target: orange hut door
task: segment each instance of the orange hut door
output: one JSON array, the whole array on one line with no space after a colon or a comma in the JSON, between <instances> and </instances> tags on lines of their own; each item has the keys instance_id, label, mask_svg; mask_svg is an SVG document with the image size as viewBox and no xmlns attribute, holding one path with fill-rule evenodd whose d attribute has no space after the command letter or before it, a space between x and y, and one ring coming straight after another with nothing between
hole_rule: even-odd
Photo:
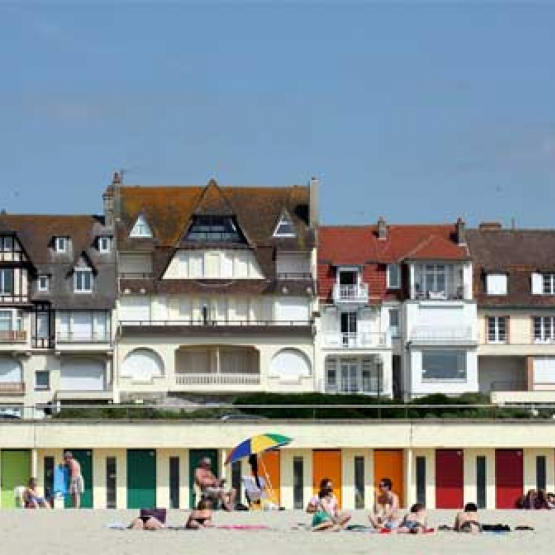
<instances>
[{"instance_id":1,"label":"orange hut door","mask_svg":"<svg viewBox=\"0 0 555 555\"><path fill-rule=\"evenodd\" d=\"M334 492L338 500L340 507L342 502L341 494L342 478L342 471L341 450L313 450L313 490L316 495L319 490L320 481L324 478L328 478L332 480L334 487Z\"/></svg>"},{"instance_id":2,"label":"orange hut door","mask_svg":"<svg viewBox=\"0 0 555 555\"><path fill-rule=\"evenodd\" d=\"M374 483L375 491L378 491L378 484L381 478L387 477L391 479L393 485L391 490L399 496L399 502L401 507L405 506L404 497L404 455L402 450L374 450Z\"/></svg>"}]
</instances>

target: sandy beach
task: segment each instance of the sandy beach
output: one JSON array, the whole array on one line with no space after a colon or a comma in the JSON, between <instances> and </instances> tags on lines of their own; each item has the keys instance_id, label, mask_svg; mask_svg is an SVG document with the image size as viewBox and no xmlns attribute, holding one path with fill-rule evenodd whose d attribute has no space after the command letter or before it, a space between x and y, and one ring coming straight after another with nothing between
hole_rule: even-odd
<instances>
[{"instance_id":1,"label":"sandy beach","mask_svg":"<svg viewBox=\"0 0 555 555\"><path fill-rule=\"evenodd\" d=\"M150 532L110 529L112 523L126 524L139 512L128 510L25 510L1 511L0 553L13 553L70 555L138 555L156 553L254 553L268 555L296 552L308 555L325 553L368 553L373 551L415 554L473 553L490 555L523 552L544 552L546 547L555 543L555 513L547 511L528 512L518 511L481 511L482 521L486 523L505 523L513 527L520 524L534 527L535 531L517 531L501 534L486 533L474 536L441 531L423 536L391 535L380 535L364 532L313 533L304 529L311 519L301 511L216 513L215 525L265 525L270 529L256 530L213 529L200 531L168 530ZM452 524L455 511L430 511L430 525L437 528L438 524ZM168 515L168 525L178 526L184 524L188 510L171 510ZM352 523L366 524L366 512L354 511Z\"/></svg>"}]
</instances>

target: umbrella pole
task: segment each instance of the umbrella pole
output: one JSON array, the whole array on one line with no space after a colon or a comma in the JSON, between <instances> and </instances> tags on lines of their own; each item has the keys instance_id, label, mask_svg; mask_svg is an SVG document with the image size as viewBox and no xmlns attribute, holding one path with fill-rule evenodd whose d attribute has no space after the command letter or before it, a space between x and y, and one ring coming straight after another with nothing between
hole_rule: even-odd
<instances>
[{"instance_id":1,"label":"umbrella pole","mask_svg":"<svg viewBox=\"0 0 555 555\"><path fill-rule=\"evenodd\" d=\"M263 457L260 455L259 457L265 478L269 495L272 501L273 502L277 504L277 498L275 497L273 488L271 482L270 478L263 460Z\"/></svg>"}]
</instances>

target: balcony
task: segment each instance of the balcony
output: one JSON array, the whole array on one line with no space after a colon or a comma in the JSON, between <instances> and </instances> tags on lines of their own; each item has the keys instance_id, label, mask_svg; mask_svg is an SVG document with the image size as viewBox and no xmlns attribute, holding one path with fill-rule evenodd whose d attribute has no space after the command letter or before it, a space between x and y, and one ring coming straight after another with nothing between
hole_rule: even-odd
<instances>
[{"instance_id":1,"label":"balcony","mask_svg":"<svg viewBox=\"0 0 555 555\"><path fill-rule=\"evenodd\" d=\"M25 343L27 340L27 332L23 330L0 330L0 343Z\"/></svg>"},{"instance_id":2,"label":"balcony","mask_svg":"<svg viewBox=\"0 0 555 555\"><path fill-rule=\"evenodd\" d=\"M368 284L362 283L360 284L353 284L349 285L339 284L335 284L333 288L333 299L335 304L366 304L368 301Z\"/></svg>"},{"instance_id":3,"label":"balcony","mask_svg":"<svg viewBox=\"0 0 555 555\"><path fill-rule=\"evenodd\" d=\"M460 344L475 343L476 341L473 336L472 327L468 326L452 327L443 327L439 326L417 326L413 328L410 340L414 343L428 344L447 343Z\"/></svg>"},{"instance_id":4,"label":"balcony","mask_svg":"<svg viewBox=\"0 0 555 555\"><path fill-rule=\"evenodd\" d=\"M182 334L185 330L189 334L200 335L225 333L233 335L256 334L270 335L277 333L281 335L311 336L313 321L309 320L245 320L209 319L187 320L121 320L118 325L120 335L166 335L170 333Z\"/></svg>"},{"instance_id":5,"label":"balcony","mask_svg":"<svg viewBox=\"0 0 555 555\"><path fill-rule=\"evenodd\" d=\"M245 386L260 385L260 374L256 373L227 374L221 373L186 373L182 374L176 374L176 385L181 386L227 385L240 386Z\"/></svg>"},{"instance_id":6,"label":"balcony","mask_svg":"<svg viewBox=\"0 0 555 555\"><path fill-rule=\"evenodd\" d=\"M324 348L347 349L385 348L389 346L388 334L376 332L374 333L324 333L323 340Z\"/></svg>"},{"instance_id":7,"label":"balcony","mask_svg":"<svg viewBox=\"0 0 555 555\"><path fill-rule=\"evenodd\" d=\"M453 284L447 284L447 288L440 290L422 290L418 284L415 284L411 289L411 300L419 300L442 301L472 299L471 288L467 286L457 286Z\"/></svg>"},{"instance_id":8,"label":"balcony","mask_svg":"<svg viewBox=\"0 0 555 555\"><path fill-rule=\"evenodd\" d=\"M111 340L109 331L99 332L92 332L88 333L63 331L56 334L56 342L61 344L68 343L107 343Z\"/></svg>"},{"instance_id":9,"label":"balcony","mask_svg":"<svg viewBox=\"0 0 555 555\"><path fill-rule=\"evenodd\" d=\"M0 382L0 395L23 395L25 392L25 382Z\"/></svg>"}]
</instances>

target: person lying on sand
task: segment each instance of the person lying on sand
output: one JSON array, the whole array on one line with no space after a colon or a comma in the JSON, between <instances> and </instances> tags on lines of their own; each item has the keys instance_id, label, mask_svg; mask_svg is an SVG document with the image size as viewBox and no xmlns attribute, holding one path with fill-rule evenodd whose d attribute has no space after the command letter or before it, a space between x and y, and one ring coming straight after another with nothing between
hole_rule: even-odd
<instances>
[{"instance_id":1,"label":"person lying on sand","mask_svg":"<svg viewBox=\"0 0 555 555\"><path fill-rule=\"evenodd\" d=\"M476 503L467 503L464 508L464 511L457 513L455 521L454 530L458 532L474 533L478 533L482 532L482 527L478 520L478 515L477 513L478 509Z\"/></svg>"},{"instance_id":2,"label":"person lying on sand","mask_svg":"<svg viewBox=\"0 0 555 555\"><path fill-rule=\"evenodd\" d=\"M406 514L398 529L394 530L395 533L411 533L416 534L425 532L427 528L427 512L425 506L420 503L416 503L410 508L410 512Z\"/></svg>"},{"instance_id":3,"label":"person lying on sand","mask_svg":"<svg viewBox=\"0 0 555 555\"><path fill-rule=\"evenodd\" d=\"M212 520L212 504L210 500L206 499L202 499L194 510L190 514L185 527L188 529L200 529L214 526L213 525Z\"/></svg>"}]
</instances>

